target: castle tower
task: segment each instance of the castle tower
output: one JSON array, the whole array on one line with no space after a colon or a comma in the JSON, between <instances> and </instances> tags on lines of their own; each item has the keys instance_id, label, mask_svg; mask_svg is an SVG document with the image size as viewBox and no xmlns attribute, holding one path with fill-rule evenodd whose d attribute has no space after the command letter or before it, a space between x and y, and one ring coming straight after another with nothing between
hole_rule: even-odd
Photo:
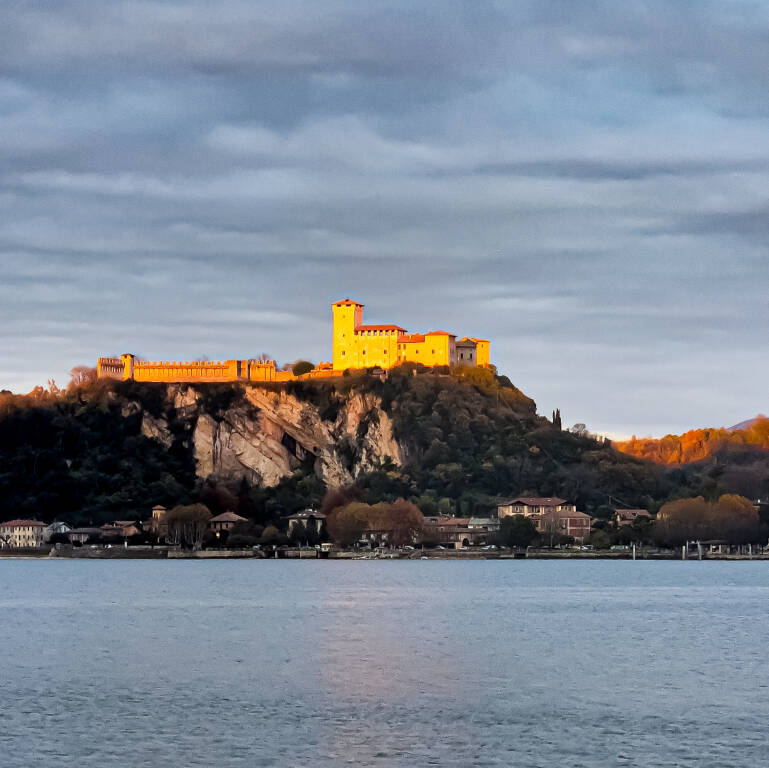
<instances>
[{"instance_id":1,"label":"castle tower","mask_svg":"<svg viewBox=\"0 0 769 768\"><path fill-rule=\"evenodd\" d=\"M333 369L338 371L357 366L355 351L356 345L355 329L362 325L364 305L348 298L332 304L332 318L333 322L332 339L332 361Z\"/></svg>"},{"instance_id":2,"label":"castle tower","mask_svg":"<svg viewBox=\"0 0 769 768\"><path fill-rule=\"evenodd\" d=\"M135 355L131 354L121 354L121 360L123 364L123 379L126 380L134 379L134 373Z\"/></svg>"}]
</instances>

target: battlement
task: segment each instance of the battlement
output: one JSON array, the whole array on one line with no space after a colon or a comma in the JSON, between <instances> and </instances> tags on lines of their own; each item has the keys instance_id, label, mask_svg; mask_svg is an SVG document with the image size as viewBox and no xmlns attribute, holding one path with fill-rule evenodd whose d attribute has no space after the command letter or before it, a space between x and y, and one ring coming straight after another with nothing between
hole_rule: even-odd
<instances>
[{"instance_id":1,"label":"battlement","mask_svg":"<svg viewBox=\"0 0 769 768\"><path fill-rule=\"evenodd\" d=\"M266 361L250 359L246 360L202 361L155 361L137 360L133 354L123 354L120 359L112 358L99 358L97 362L97 377L152 382L190 382L277 381L285 378L284 373L276 371L275 360Z\"/></svg>"}]
</instances>

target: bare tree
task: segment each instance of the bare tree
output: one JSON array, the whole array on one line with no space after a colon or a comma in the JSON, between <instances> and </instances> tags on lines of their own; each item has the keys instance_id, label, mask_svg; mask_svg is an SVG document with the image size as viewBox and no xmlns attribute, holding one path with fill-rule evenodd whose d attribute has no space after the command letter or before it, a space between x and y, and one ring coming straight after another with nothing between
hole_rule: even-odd
<instances>
[{"instance_id":1,"label":"bare tree","mask_svg":"<svg viewBox=\"0 0 769 768\"><path fill-rule=\"evenodd\" d=\"M208 529L211 516L210 510L204 504L191 504L193 505L179 506L175 507L168 512L165 520L168 527L167 539L172 545L189 547L193 549L200 549L204 536Z\"/></svg>"},{"instance_id":2,"label":"bare tree","mask_svg":"<svg viewBox=\"0 0 769 768\"><path fill-rule=\"evenodd\" d=\"M70 387L76 387L88 385L96 381L97 377L97 371L95 367L81 365L73 367L70 371Z\"/></svg>"}]
</instances>

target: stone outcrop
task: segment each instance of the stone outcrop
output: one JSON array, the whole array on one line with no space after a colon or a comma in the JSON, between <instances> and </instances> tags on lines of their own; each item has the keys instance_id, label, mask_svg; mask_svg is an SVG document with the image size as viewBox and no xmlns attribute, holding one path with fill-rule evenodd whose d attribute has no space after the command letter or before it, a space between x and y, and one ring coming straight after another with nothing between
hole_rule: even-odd
<instances>
[{"instance_id":1,"label":"stone outcrop","mask_svg":"<svg viewBox=\"0 0 769 768\"><path fill-rule=\"evenodd\" d=\"M322 414L317 406L287 393L254 386L244 387L232 404L222 410L212 410L206 397L192 385L168 385L167 403L184 427L172 435L168 419L142 413L142 434L169 448L175 439L184 439L195 457L197 476L224 481L237 481L244 476L252 484L273 486L297 469L305 461L311 461L318 476L329 485L347 484L360 474L376 467L389 458L398 465L402 459L402 450L393 435L392 423L375 395L355 392L341 397L332 419L328 414Z\"/></svg>"}]
</instances>

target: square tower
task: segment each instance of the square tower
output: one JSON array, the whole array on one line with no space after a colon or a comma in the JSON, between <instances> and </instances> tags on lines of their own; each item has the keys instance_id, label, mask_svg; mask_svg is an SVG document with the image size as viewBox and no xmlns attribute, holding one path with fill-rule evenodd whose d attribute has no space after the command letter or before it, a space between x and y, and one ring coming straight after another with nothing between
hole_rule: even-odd
<instances>
[{"instance_id":1,"label":"square tower","mask_svg":"<svg viewBox=\"0 0 769 768\"><path fill-rule=\"evenodd\" d=\"M355 354L356 337L355 332L356 328L362 324L364 305L348 298L332 304L333 333L332 338L332 364L334 370L343 370L347 368L356 367Z\"/></svg>"}]
</instances>

